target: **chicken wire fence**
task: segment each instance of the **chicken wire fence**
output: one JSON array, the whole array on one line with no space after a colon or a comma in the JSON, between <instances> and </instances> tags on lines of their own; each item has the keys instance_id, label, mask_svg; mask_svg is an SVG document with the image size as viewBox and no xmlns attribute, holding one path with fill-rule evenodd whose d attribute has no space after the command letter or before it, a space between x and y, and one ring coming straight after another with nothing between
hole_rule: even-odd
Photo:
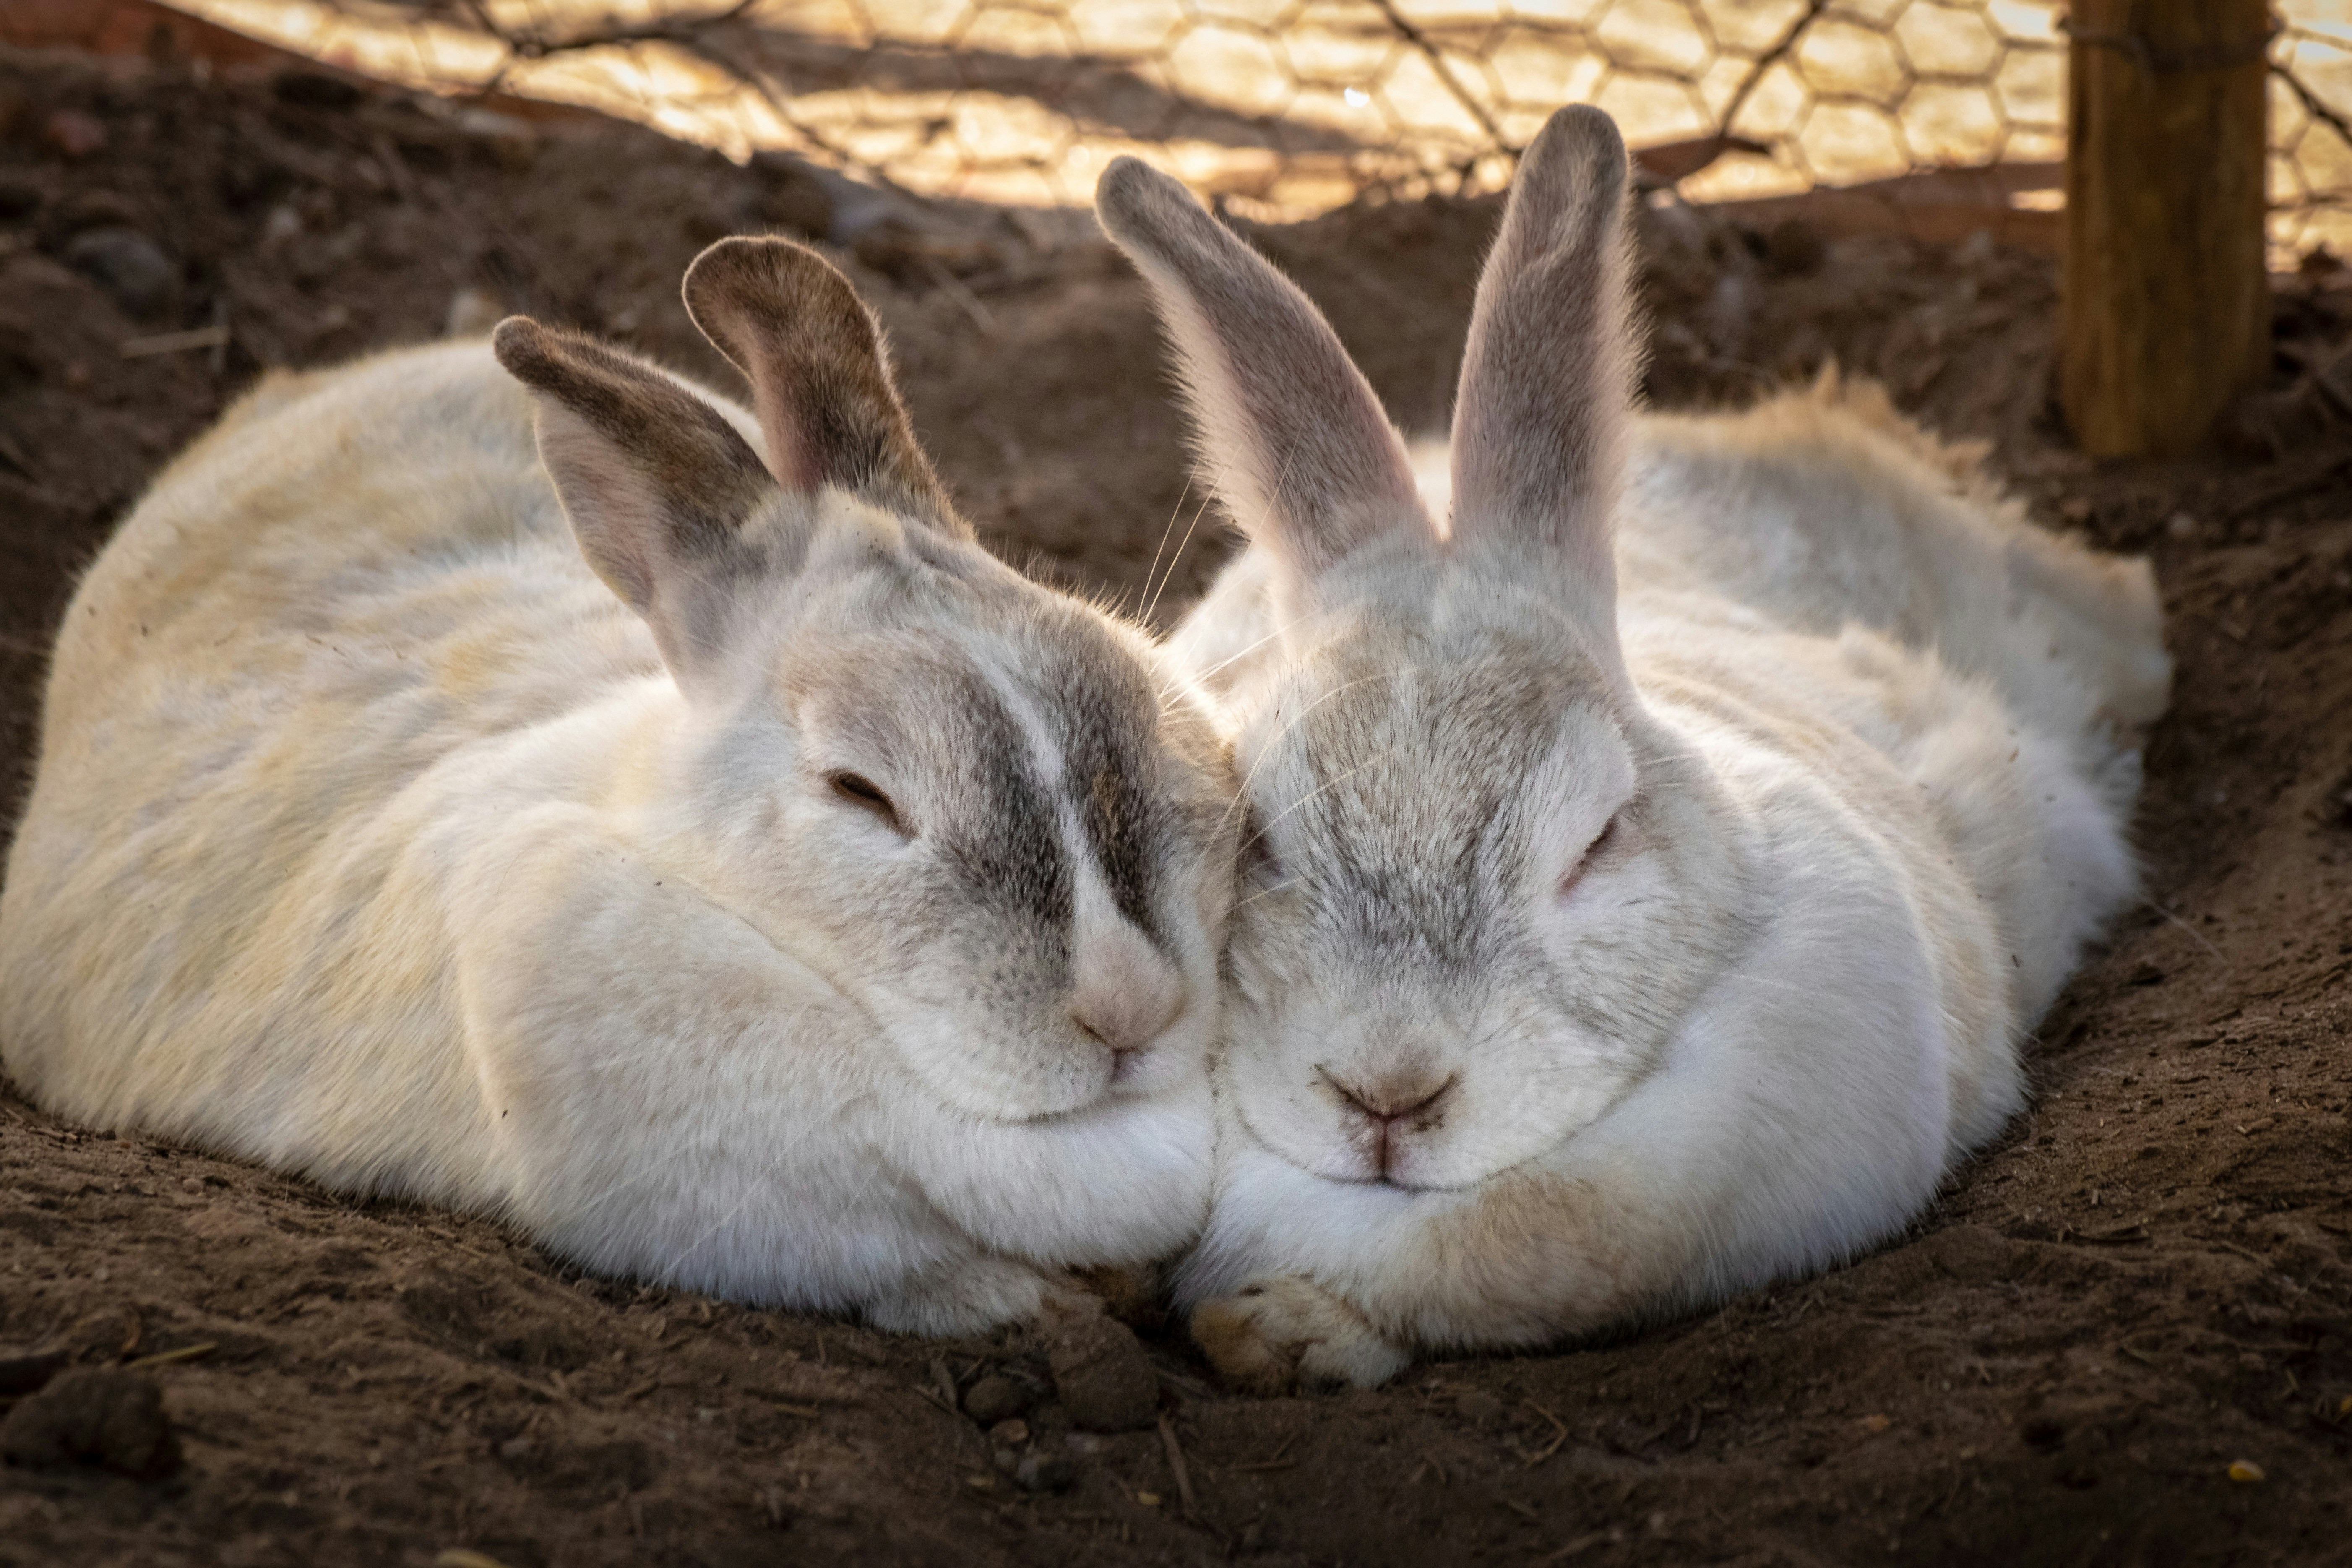
<instances>
[{"instance_id":1,"label":"chicken wire fence","mask_svg":"<svg viewBox=\"0 0 2352 1568\"><path fill-rule=\"evenodd\" d=\"M326 60L442 90L495 89L621 113L737 155L779 148L917 192L1013 205L1082 205L1110 159L1132 152L1256 216L1307 216L1365 195L1494 189L1549 111L1567 102L1594 102L1616 117L1634 147L1680 144L1686 199L1762 197L1893 179L1924 170L2051 163L2063 157L2067 31L2059 0L179 0L185 9ZM2352 0L2284 0L2271 42L2273 240L2295 250L2352 238ZM2054 181L2025 182L2019 202L2055 204Z\"/></svg>"}]
</instances>

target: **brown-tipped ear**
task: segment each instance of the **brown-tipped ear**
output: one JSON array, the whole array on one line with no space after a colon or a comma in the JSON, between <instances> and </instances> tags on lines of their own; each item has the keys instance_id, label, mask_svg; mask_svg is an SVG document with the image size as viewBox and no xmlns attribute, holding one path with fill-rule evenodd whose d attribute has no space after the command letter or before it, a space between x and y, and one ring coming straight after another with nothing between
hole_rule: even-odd
<instances>
[{"instance_id":1,"label":"brown-tipped ear","mask_svg":"<svg viewBox=\"0 0 2352 1568\"><path fill-rule=\"evenodd\" d=\"M748 378L776 479L793 492L807 494L827 486L846 489L892 511L968 538L971 527L960 517L918 442L889 372L881 328L845 275L805 246L777 238L732 237L710 245L686 272L682 292L689 315L709 341Z\"/></svg>"},{"instance_id":2,"label":"brown-tipped ear","mask_svg":"<svg viewBox=\"0 0 2352 1568\"><path fill-rule=\"evenodd\" d=\"M777 485L748 442L715 408L659 372L593 340L513 316L495 329L491 345L500 363L535 394L538 447L586 561L614 593L648 622L674 675L685 685L710 668L723 642L734 592L745 580L791 563L771 560L780 540L747 537L743 524L763 502L777 498Z\"/></svg>"},{"instance_id":3,"label":"brown-tipped ear","mask_svg":"<svg viewBox=\"0 0 2352 1568\"><path fill-rule=\"evenodd\" d=\"M1367 542L1404 533L1421 542L1433 538L1401 437L1325 319L1305 294L1206 212L1179 183L1124 156L1111 163L1098 184L1095 205L1103 228L1144 274L1174 348L1209 481L1242 528L1274 554L1294 584L1303 584Z\"/></svg>"},{"instance_id":4,"label":"brown-tipped ear","mask_svg":"<svg viewBox=\"0 0 2352 1568\"><path fill-rule=\"evenodd\" d=\"M1556 112L1519 162L1502 225L1479 284L1458 391L1452 437L1454 535L1457 542L1502 541L1559 555L1579 595L1594 594L1614 625L1613 521L1639 354L1627 294L1627 152L1613 122L1601 110L1577 105Z\"/></svg>"}]
</instances>

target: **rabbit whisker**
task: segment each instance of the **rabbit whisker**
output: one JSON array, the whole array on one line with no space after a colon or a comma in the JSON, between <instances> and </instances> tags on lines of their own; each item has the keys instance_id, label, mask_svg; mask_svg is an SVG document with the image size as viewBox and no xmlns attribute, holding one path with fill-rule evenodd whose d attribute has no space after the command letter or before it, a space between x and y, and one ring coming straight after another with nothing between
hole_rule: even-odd
<instances>
[{"instance_id":1,"label":"rabbit whisker","mask_svg":"<svg viewBox=\"0 0 2352 1568\"><path fill-rule=\"evenodd\" d=\"M1391 748L1350 768L1310 791L1264 824L1261 828L1239 847L1244 852L1266 836L1274 826L1307 804L1360 773L1382 763L1398 754L1402 747Z\"/></svg>"},{"instance_id":2,"label":"rabbit whisker","mask_svg":"<svg viewBox=\"0 0 2352 1568\"><path fill-rule=\"evenodd\" d=\"M1297 616L1212 666L1196 672L1194 679L1203 682L1297 626L1328 612L1317 608Z\"/></svg>"},{"instance_id":3,"label":"rabbit whisker","mask_svg":"<svg viewBox=\"0 0 2352 1568\"><path fill-rule=\"evenodd\" d=\"M1139 618L1148 623L1158 603L1172 582L1175 572L1209 503L1206 497L1196 510L1174 552L1169 558L1166 571L1157 589L1143 606Z\"/></svg>"},{"instance_id":4,"label":"rabbit whisker","mask_svg":"<svg viewBox=\"0 0 2352 1568\"><path fill-rule=\"evenodd\" d=\"M1159 568L1160 556L1173 530L1174 523L1189 496L1192 477L1188 473L1177 501L1165 526L1144 579L1139 600L1145 606L1135 616L1138 621L1148 619L1152 581Z\"/></svg>"},{"instance_id":5,"label":"rabbit whisker","mask_svg":"<svg viewBox=\"0 0 2352 1568\"><path fill-rule=\"evenodd\" d=\"M1262 899L1285 891L1300 884L1306 879L1293 878L1276 885L1261 889L1236 902L1232 909L1234 913Z\"/></svg>"},{"instance_id":6,"label":"rabbit whisker","mask_svg":"<svg viewBox=\"0 0 2352 1568\"><path fill-rule=\"evenodd\" d=\"M1305 706L1262 748L1257 761L1244 779L1229 807L1226 820L1230 820L1232 811L1243 807L1252 784L1284 740L1316 709L1352 689L1381 680L1417 672L1418 667L1405 666L1394 670L1375 672L1341 684L1325 692Z\"/></svg>"}]
</instances>

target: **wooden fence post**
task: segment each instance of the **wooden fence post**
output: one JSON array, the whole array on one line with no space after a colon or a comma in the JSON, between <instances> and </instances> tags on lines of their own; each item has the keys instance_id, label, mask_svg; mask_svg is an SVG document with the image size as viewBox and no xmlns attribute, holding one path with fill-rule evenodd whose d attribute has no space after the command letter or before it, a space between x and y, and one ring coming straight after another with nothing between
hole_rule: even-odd
<instances>
[{"instance_id":1,"label":"wooden fence post","mask_svg":"<svg viewBox=\"0 0 2352 1568\"><path fill-rule=\"evenodd\" d=\"M2200 445L2228 402L2259 380L2270 353L2265 217L2267 0L2075 0L2072 7L2060 398L2077 442L2092 456L2178 456Z\"/></svg>"}]
</instances>

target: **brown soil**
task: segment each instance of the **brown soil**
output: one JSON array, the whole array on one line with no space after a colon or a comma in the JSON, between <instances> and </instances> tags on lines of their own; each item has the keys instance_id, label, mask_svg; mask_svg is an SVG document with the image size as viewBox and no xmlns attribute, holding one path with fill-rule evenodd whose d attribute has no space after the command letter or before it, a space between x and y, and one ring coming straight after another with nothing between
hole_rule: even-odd
<instances>
[{"instance_id":1,"label":"brown soil","mask_svg":"<svg viewBox=\"0 0 2352 1568\"><path fill-rule=\"evenodd\" d=\"M1249 1562L1273 1563L2352 1561L2352 1289L2346 975L2352 971L2352 446L2308 375L2352 320L2324 278L2287 286L2278 397L2240 436L2284 457L2098 468L2065 450L2046 416L2051 268L2021 252L1739 229L1669 209L1644 219L1661 402L1728 400L1835 358L1888 379L1906 405L1948 433L1983 436L2047 521L2158 557L2181 669L2177 704L2153 745L2143 827L2152 901L2081 974L2033 1049L2037 1103L1906 1237L1847 1268L1601 1347L1428 1365L1381 1392L1257 1402L1220 1392L1179 1332L1148 1329L1166 1431L1073 1437L1042 1347L1019 1335L940 1346L581 1276L482 1220L337 1195L206 1153L68 1128L0 1093L0 1395L12 1455L166 1454L59 1403L105 1397L150 1422L129 1384L43 1382L56 1368L193 1352L147 1368L184 1462L147 1481L88 1464L0 1466L0 1563L427 1564L458 1548L509 1564ZM1165 521L1192 515L1145 301L1113 256L1081 232L974 211L823 205L803 172L740 168L625 127L467 122L315 80L201 84L184 72L0 54L0 752L26 770L44 646L70 580L156 466L267 363L310 363L439 331L457 289L631 340L725 383L676 301L682 266L712 236L786 219L829 234L893 330L918 421L956 490L1000 548L1136 604ZM1258 237L1323 300L1405 423L1441 419L1489 205L1370 208ZM1021 1452L1067 1466L1068 1490L1024 1490L940 1390L995 1376L995 1415L1034 1400ZM89 277L110 227L161 248L170 270L142 316ZM1196 532L1156 614L1172 616L1225 546ZM124 358L123 342L219 322L230 345Z\"/></svg>"}]
</instances>

